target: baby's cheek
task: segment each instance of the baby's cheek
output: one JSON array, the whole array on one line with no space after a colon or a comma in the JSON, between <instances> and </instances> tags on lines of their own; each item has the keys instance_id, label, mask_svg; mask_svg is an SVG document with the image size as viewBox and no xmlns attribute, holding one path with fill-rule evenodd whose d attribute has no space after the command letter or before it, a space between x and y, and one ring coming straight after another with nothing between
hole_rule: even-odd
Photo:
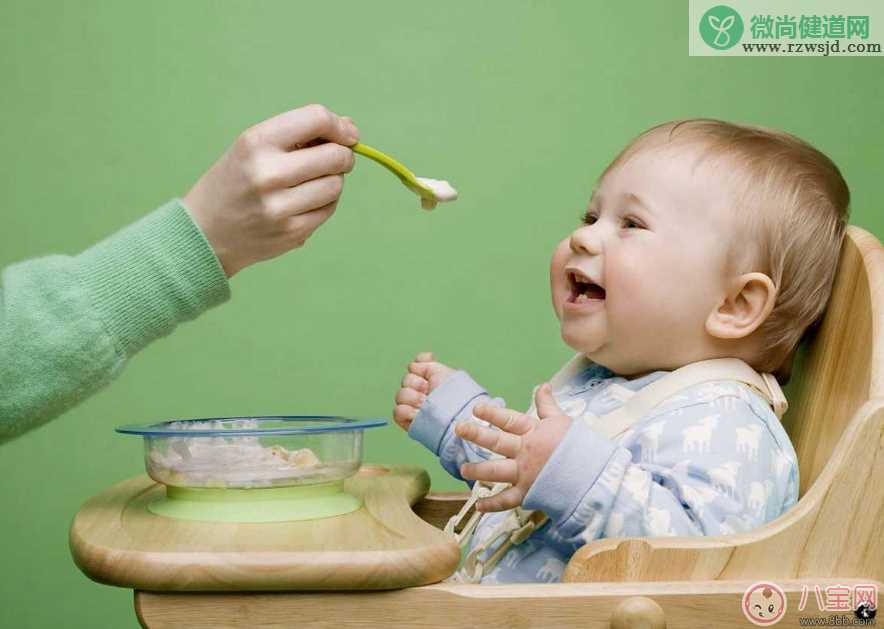
<instances>
[{"instance_id":1,"label":"baby's cheek","mask_svg":"<svg viewBox=\"0 0 884 629\"><path fill-rule=\"evenodd\" d=\"M569 251L568 239L563 239L554 250L553 253L550 264L550 269L551 281L554 276L563 272Z\"/></svg>"},{"instance_id":2,"label":"baby's cheek","mask_svg":"<svg viewBox=\"0 0 884 629\"><path fill-rule=\"evenodd\" d=\"M667 267L659 261L654 263L637 255L624 255L613 261L608 270L606 292L608 319L611 332L629 346L644 347L659 342L661 330L669 330L678 325L679 312L678 297L672 294L672 287Z\"/></svg>"},{"instance_id":3,"label":"baby's cheek","mask_svg":"<svg viewBox=\"0 0 884 629\"><path fill-rule=\"evenodd\" d=\"M680 300L689 295L694 289L698 275L704 272L702 265L684 260L675 250L642 250L623 248L618 254L616 264L612 264L610 271L615 275L614 280L623 287L623 293L631 299L651 300L657 304Z\"/></svg>"},{"instance_id":4,"label":"baby's cheek","mask_svg":"<svg viewBox=\"0 0 884 629\"><path fill-rule=\"evenodd\" d=\"M553 254L550 265L550 292L553 308L557 316L561 319L560 304L567 296L568 290L564 274L564 269L569 253L568 238L559 243Z\"/></svg>"},{"instance_id":5,"label":"baby's cheek","mask_svg":"<svg viewBox=\"0 0 884 629\"><path fill-rule=\"evenodd\" d=\"M657 280L656 271L653 267L643 264L638 255L630 255L628 251L618 252L616 257L611 257L608 261L605 277L607 295L605 296L622 303L628 303L637 300L643 300L649 289L653 287Z\"/></svg>"}]
</instances>

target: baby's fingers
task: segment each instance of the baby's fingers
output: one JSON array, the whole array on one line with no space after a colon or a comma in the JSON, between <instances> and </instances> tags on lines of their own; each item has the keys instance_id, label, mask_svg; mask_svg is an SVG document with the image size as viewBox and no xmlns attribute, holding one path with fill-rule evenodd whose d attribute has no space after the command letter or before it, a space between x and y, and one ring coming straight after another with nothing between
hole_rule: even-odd
<instances>
[{"instance_id":1,"label":"baby's fingers","mask_svg":"<svg viewBox=\"0 0 884 629\"><path fill-rule=\"evenodd\" d=\"M432 374L432 366L435 364L431 362L424 362L412 361L408 366L408 372L418 376L426 380L429 380Z\"/></svg>"},{"instance_id":2,"label":"baby's fingers","mask_svg":"<svg viewBox=\"0 0 884 629\"><path fill-rule=\"evenodd\" d=\"M418 410L412 406L401 404L395 407L394 410L393 417L397 424L406 430L408 430L416 415Z\"/></svg>"},{"instance_id":3,"label":"baby's fingers","mask_svg":"<svg viewBox=\"0 0 884 629\"><path fill-rule=\"evenodd\" d=\"M429 385L428 381L420 376L408 372L402 379L402 388L410 388L425 394L429 393Z\"/></svg>"},{"instance_id":4,"label":"baby's fingers","mask_svg":"<svg viewBox=\"0 0 884 629\"><path fill-rule=\"evenodd\" d=\"M515 460L509 459L493 459L479 463L466 463L460 466L460 471L461 475L464 479L475 480L479 480L487 482L505 482L514 483L517 478L517 468Z\"/></svg>"},{"instance_id":5,"label":"baby's fingers","mask_svg":"<svg viewBox=\"0 0 884 629\"><path fill-rule=\"evenodd\" d=\"M521 437L500 430L490 429L473 422L461 421L455 427L455 434L468 441L509 458L515 458L521 448Z\"/></svg>"},{"instance_id":6,"label":"baby's fingers","mask_svg":"<svg viewBox=\"0 0 884 629\"><path fill-rule=\"evenodd\" d=\"M402 404L409 405L416 408L420 407L426 398L425 395L411 388L400 388L395 397L396 404Z\"/></svg>"},{"instance_id":7,"label":"baby's fingers","mask_svg":"<svg viewBox=\"0 0 884 629\"><path fill-rule=\"evenodd\" d=\"M485 404L480 404L473 408L473 415L477 418L488 422L504 431L517 435L521 435L530 431L534 426L534 421L526 415L510 409L496 407Z\"/></svg>"},{"instance_id":8,"label":"baby's fingers","mask_svg":"<svg viewBox=\"0 0 884 629\"><path fill-rule=\"evenodd\" d=\"M422 352L417 355L415 359L416 362L433 362L434 360L432 352Z\"/></svg>"},{"instance_id":9,"label":"baby's fingers","mask_svg":"<svg viewBox=\"0 0 884 629\"><path fill-rule=\"evenodd\" d=\"M489 512L504 511L521 505L524 497L524 493L520 488L514 487L510 487L494 495L476 502L476 510L482 512Z\"/></svg>"}]
</instances>

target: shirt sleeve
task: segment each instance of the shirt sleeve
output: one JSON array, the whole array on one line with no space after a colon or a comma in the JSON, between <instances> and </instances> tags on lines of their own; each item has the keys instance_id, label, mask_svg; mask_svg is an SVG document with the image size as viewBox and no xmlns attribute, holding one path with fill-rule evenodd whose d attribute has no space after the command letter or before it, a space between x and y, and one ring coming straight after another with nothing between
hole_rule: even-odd
<instances>
[{"instance_id":1,"label":"shirt sleeve","mask_svg":"<svg viewBox=\"0 0 884 629\"><path fill-rule=\"evenodd\" d=\"M629 537L719 535L747 531L779 516L794 500L798 466L792 448L783 448L766 423L742 398L729 396L677 408L639 423L618 444L591 428L583 418L576 419L525 497L524 508L544 510L550 518L553 538L573 550L598 537Z\"/></svg>"},{"instance_id":2,"label":"shirt sleeve","mask_svg":"<svg viewBox=\"0 0 884 629\"><path fill-rule=\"evenodd\" d=\"M77 256L55 255L14 264L3 270L0 288L0 426L0 442L6 441L55 417L106 385L119 374L127 360L150 342L171 332L178 324L229 298L229 286L224 272L210 245L177 198Z\"/></svg>"},{"instance_id":3,"label":"shirt sleeve","mask_svg":"<svg viewBox=\"0 0 884 629\"><path fill-rule=\"evenodd\" d=\"M498 456L493 452L460 438L454 433L453 425L460 420L475 422L486 427L492 426L488 423L473 417L472 410L476 405L482 403L502 407L506 406L503 398L492 398L467 372L460 370L453 374L434 390L424 401L409 429L408 435L421 443L440 458L440 463L451 475L460 480L465 480L471 487L474 481L461 478L459 470L462 463L484 461Z\"/></svg>"}]
</instances>

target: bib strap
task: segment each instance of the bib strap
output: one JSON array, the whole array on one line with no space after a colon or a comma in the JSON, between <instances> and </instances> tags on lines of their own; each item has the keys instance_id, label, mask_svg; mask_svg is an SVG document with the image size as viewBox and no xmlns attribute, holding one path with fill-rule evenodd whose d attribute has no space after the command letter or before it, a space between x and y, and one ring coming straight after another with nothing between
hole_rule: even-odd
<instances>
[{"instance_id":1,"label":"bib strap","mask_svg":"<svg viewBox=\"0 0 884 629\"><path fill-rule=\"evenodd\" d=\"M648 416L655 407L689 387L706 382L724 380L735 380L751 387L764 397L780 420L789 406L775 378L770 374L759 374L742 360L733 358L723 358L696 362L682 367L642 388L629 398L622 406L592 422L592 427L610 438L620 435L637 422Z\"/></svg>"}]
</instances>

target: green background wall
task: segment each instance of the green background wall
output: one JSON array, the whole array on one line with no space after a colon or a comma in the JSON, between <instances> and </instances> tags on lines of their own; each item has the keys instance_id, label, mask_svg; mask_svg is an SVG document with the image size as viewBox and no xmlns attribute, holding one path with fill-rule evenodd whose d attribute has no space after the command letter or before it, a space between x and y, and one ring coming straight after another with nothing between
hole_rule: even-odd
<instances>
[{"instance_id":1,"label":"green background wall","mask_svg":"<svg viewBox=\"0 0 884 629\"><path fill-rule=\"evenodd\" d=\"M365 141L400 158L421 175L450 179L462 193L460 201L425 214L414 196L373 163L360 160L348 181L337 213L301 251L246 270L232 281L233 300L151 346L131 362L117 382L56 421L0 448L0 549L0 627L136 627L130 591L93 584L72 565L67 544L68 523L82 502L110 484L142 472L141 442L112 433L115 425L174 417L271 413L325 413L388 417L405 365L418 350L431 349L444 361L469 369L485 386L517 407L528 406L531 387L552 373L571 352L560 340L548 299L547 266L554 244L573 228L601 169L632 136L655 123L679 117L710 116L783 128L811 141L839 164L853 191L852 222L884 238L880 176L884 159L880 114L884 93L884 58L689 58L686 2L278 2L190 1L112 2L0 2L0 265L51 253L76 253L174 196L181 195L244 128L270 115L313 101L355 118ZM438 490L458 487L417 444L392 425L367 434L367 460L426 465Z\"/></svg>"}]
</instances>

